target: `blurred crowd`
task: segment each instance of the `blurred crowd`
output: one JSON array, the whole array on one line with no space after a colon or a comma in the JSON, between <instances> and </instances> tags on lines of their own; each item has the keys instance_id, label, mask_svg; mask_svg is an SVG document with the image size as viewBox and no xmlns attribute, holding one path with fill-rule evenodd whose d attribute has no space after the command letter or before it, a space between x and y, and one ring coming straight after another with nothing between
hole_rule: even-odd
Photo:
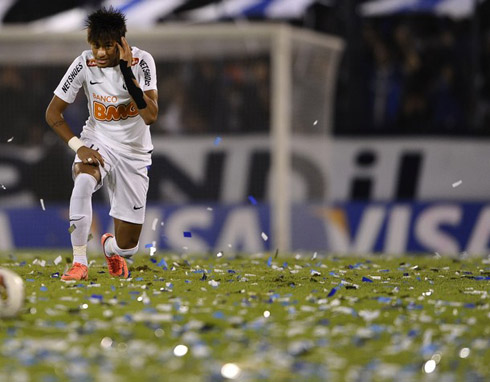
<instances>
[{"instance_id":1,"label":"blurred crowd","mask_svg":"<svg viewBox=\"0 0 490 382\"><path fill-rule=\"evenodd\" d=\"M469 23L456 23L443 18L419 15L372 19L364 21L362 29L363 50L360 56L363 63L361 70L362 75L358 77L358 87L362 97L359 105L360 113L368 123L351 126L351 130L378 133L416 133L420 134L433 133L461 133L474 128L474 84L476 69L472 53Z\"/></svg>"},{"instance_id":2,"label":"blurred crowd","mask_svg":"<svg viewBox=\"0 0 490 382\"><path fill-rule=\"evenodd\" d=\"M455 20L429 15L404 15L359 19L356 35L345 36L345 28L338 28L337 34L345 38L348 44L342 60L337 80L333 131L337 134L450 134L454 135L489 134L490 112L490 26L484 8L476 19ZM270 59L266 56L232 58L214 58L169 62L157 62L160 111L159 121L152 127L153 134L214 134L267 132L270 127ZM42 141L49 130L44 121L44 112L55 88L66 70L65 66L0 65L0 100L4 106L0 139L2 143L14 136L14 144L35 145ZM77 98L76 107L68 108L65 116L76 131L80 131L87 116L86 101L82 94ZM335 34L334 22L328 31Z\"/></svg>"}]
</instances>

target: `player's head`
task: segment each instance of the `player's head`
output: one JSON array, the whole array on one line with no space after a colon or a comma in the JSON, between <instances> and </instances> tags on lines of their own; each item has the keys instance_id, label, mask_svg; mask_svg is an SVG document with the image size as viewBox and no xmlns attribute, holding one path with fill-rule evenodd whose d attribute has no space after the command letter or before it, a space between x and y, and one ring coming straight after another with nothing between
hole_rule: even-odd
<instances>
[{"instance_id":1,"label":"player's head","mask_svg":"<svg viewBox=\"0 0 490 382\"><path fill-rule=\"evenodd\" d=\"M125 36L127 30L126 27L126 19L124 14L118 10L117 10L112 7L99 9L88 16L85 23L88 33L88 43L99 42L105 40L112 40L121 43L121 37Z\"/></svg>"},{"instance_id":2,"label":"player's head","mask_svg":"<svg viewBox=\"0 0 490 382\"><path fill-rule=\"evenodd\" d=\"M119 58L116 43L121 44L121 37L125 36L126 32L126 20L123 13L111 7L100 9L89 15L86 20L87 35L87 39L92 48L93 53L99 67L116 66Z\"/></svg>"}]
</instances>

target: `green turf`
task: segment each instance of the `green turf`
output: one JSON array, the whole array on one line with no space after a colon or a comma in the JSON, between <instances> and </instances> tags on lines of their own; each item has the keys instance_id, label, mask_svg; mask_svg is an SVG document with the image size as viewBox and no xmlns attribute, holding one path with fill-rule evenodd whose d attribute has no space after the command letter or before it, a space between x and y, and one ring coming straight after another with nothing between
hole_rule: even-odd
<instances>
[{"instance_id":1,"label":"green turf","mask_svg":"<svg viewBox=\"0 0 490 382\"><path fill-rule=\"evenodd\" d=\"M118 280L109 276L102 258L96 256L87 282L61 283L58 274L64 271L69 253L30 253L0 254L0 266L14 270L25 279L26 299L24 310L16 319L0 320L0 381L223 381L221 370L225 363L234 363L241 369L236 381L482 381L490 379L490 311L488 298L490 263L487 259L457 259L428 256L406 257L332 257L248 255L230 257L155 255L153 264L148 254L138 255L132 267L132 280ZM189 351L181 357L174 354L176 345L185 345ZM57 265L52 262L61 254L64 261ZM46 261L45 267L32 261L36 258ZM432 373L424 372L432 364L436 367ZM162 257L166 260L169 269L163 270Z\"/></svg>"}]
</instances>

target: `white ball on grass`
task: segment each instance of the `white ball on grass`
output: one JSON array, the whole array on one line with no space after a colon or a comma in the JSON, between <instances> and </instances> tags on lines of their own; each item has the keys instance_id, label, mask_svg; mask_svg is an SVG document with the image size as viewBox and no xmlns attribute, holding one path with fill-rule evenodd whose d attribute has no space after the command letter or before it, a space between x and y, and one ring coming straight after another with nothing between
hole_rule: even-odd
<instances>
[{"instance_id":1,"label":"white ball on grass","mask_svg":"<svg viewBox=\"0 0 490 382\"><path fill-rule=\"evenodd\" d=\"M17 315L24 305L24 298L25 294L24 287L24 283L22 279L19 275L12 271L4 268L0 268L0 318L13 317Z\"/></svg>"}]
</instances>

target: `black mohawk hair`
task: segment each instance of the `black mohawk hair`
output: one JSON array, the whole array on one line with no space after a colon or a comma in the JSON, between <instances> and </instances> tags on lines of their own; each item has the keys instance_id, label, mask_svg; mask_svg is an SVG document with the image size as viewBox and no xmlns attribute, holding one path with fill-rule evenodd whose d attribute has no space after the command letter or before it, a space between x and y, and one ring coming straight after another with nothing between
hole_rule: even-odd
<instances>
[{"instance_id":1,"label":"black mohawk hair","mask_svg":"<svg viewBox=\"0 0 490 382\"><path fill-rule=\"evenodd\" d=\"M88 32L88 42L100 42L108 40L112 40L121 43L121 37L125 36L127 30L126 25L126 16L120 11L111 6L108 8L102 8L90 14L85 21L85 26Z\"/></svg>"}]
</instances>

